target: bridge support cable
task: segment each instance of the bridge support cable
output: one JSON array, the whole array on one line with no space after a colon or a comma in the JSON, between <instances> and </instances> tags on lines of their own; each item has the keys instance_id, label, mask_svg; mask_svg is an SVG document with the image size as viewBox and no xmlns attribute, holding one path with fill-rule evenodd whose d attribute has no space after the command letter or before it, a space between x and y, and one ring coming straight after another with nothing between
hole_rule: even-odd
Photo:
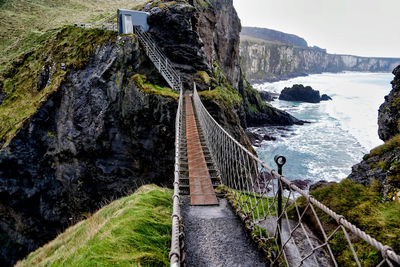
<instances>
[{"instance_id":1,"label":"bridge support cable","mask_svg":"<svg viewBox=\"0 0 400 267\"><path fill-rule=\"evenodd\" d=\"M153 39L149 33L142 30L141 26L134 26L133 29L134 33L138 36L139 41L143 47L146 54L153 63L159 72L164 78L172 89L178 92L182 90L182 85L180 76L174 68L172 63L164 54L158 47Z\"/></svg>"},{"instance_id":2,"label":"bridge support cable","mask_svg":"<svg viewBox=\"0 0 400 267\"><path fill-rule=\"evenodd\" d=\"M223 182L227 187L228 197L251 232L254 239L265 244L265 250L271 257L271 264L294 266L340 266L336 257L330 245L333 238L340 238L345 245L346 253L352 256L356 266L362 266L362 261L353 246L352 241L356 237L362 239L382 254L382 262L377 266L395 266L400 263L400 258L392 248L384 245L364 232L301 189L281 174L277 172L260 160L237 141L219 125L204 107L194 85L193 101L200 125L206 139L207 145L210 150ZM326 228L318 216L322 213L329 216L336 222L333 228ZM315 221L315 229L311 231L305 221ZM316 230L323 239L315 236ZM302 196L302 206L297 199ZM281 162L283 157L278 157Z\"/></svg>"}]
</instances>

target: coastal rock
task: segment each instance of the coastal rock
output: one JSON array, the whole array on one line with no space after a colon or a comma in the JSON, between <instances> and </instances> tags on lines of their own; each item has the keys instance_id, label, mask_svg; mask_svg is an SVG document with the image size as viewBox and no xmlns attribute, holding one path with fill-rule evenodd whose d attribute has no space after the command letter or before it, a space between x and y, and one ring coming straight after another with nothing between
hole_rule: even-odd
<instances>
[{"instance_id":1,"label":"coastal rock","mask_svg":"<svg viewBox=\"0 0 400 267\"><path fill-rule=\"evenodd\" d=\"M309 86L305 86L301 84L296 84L291 87L292 88L286 87L284 88L281 93L279 97L280 100L293 101L297 101L313 103L319 103L321 99L319 91L315 90L314 90Z\"/></svg>"},{"instance_id":2,"label":"coastal rock","mask_svg":"<svg viewBox=\"0 0 400 267\"><path fill-rule=\"evenodd\" d=\"M396 75L391 83L393 88L389 94L385 98L385 102L380 106L378 116L378 133L381 140L386 141L400 133L399 127L400 111L400 65L394 69L392 74Z\"/></svg>"},{"instance_id":3,"label":"coastal rock","mask_svg":"<svg viewBox=\"0 0 400 267\"><path fill-rule=\"evenodd\" d=\"M270 102L274 100L274 99L270 93L266 91L259 91L261 99L262 100L268 102Z\"/></svg>"},{"instance_id":4,"label":"coastal rock","mask_svg":"<svg viewBox=\"0 0 400 267\"><path fill-rule=\"evenodd\" d=\"M399 138L400 140L398 121L400 117L400 91L400 65L394 69L393 73L395 76L392 82L392 89L388 96L385 97L385 101L381 106L379 110L378 122L379 128L378 132L380 138L386 143L372 150L369 154L365 155L363 161L353 166L352 171L348 178L359 183L366 184L370 184L373 180L378 179L383 186L383 192L387 199L391 199L400 192L400 161Z\"/></svg>"},{"instance_id":5,"label":"coastal rock","mask_svg":"<svg viewBox=\"0 0 400 267\"><path fill-rule=\"evenodd\" d=\"M295 124L302 125L304 121L299 120L288 113L284 111L277 109L266 103L262 101L259 95L258 91L253 88L246 79L242 78L242 79L239 83L239 92L242 96L244 101L245 121L242 120L242 124L244 128L250 127L265 126L286 126Z\"/></svg>"},{"instance_id":6,"label":"coastal rock","mask_svg":"<svg viewBox=\"0 0 400 267\"><path fill-rule=\"evenodd\" d=\"M322 98L319 100L324 101L332 100L332 98L326 94L322 94L321 97Z\"/></svg>"},{"instance_id":7,"label":"coastal rock","mask_svg":"<svg viewBox=\"0 0 400 267\"><path fill-rule=\"evenodd\" d=\"M301 180L295 179L297 180L291 180L291 182L294 186L295 185L302 190L306 190L312 181L307 179L308 180ZM289 186L287 184L283 184L283 188L287 190L289 190Z\"/></svg>"},{"instance_id":8,"label":"coastal rock","mask_svg":"<svg viewBox=\"0 0 400 267\"><path fill-rule=\"evenodd\" d=\"M296 84L291 87L285 87L282 91L279 97L280 100L292 101L296 101L312 103L318 103L322 101L332 100L333 99L326 94L323 94L321 97L318 90L314 90L309 86L305 86L301 84Z\"/></svg>"},{"instance_id":9,"label":"coastal rock","mask_svg":"<svg viewBox=\"0 0 400 267\"><path fill-rule=\"evenodd\" d=\"M253 131L251 131L248 129L245 130L246 134L249 139L251 144L254 146L258 147L261 146L261 142L264 141L275 141L276 139L275 137L267 135L268 134L261 134L257 132Z\"/></svg>"}]
</instances>

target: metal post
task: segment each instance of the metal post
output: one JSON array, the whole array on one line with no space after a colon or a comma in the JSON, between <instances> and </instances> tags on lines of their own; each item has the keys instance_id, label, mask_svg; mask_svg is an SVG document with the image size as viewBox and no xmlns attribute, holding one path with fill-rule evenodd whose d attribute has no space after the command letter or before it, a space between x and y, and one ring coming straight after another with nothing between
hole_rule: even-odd
<instances>
[{"instance_id":1,"label":"metal post","mask_svg":"<svg viewBox=\"0 0 400 267\"><path fill-rule=\"evenodd\" d=\"M278 190L277 194L278 202L278 206L277 215L278 219L277 226L279 230L278 232L277 241L279 247L281 246L281 242L282 224L282 217L281 219L282 213L282 184L281 179L278 179ZM278 174L281 175L282 175L282 168L285 163L286 163L286 159L284 156L276 155L274 158L274 160L278 167Z\"/></svg>"}]
</instances>

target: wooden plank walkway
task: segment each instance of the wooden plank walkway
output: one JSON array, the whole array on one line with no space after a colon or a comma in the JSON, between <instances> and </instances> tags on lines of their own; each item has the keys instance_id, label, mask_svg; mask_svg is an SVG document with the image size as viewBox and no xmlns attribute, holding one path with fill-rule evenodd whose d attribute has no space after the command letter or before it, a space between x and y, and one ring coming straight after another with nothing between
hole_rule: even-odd
<instances>
[{"instance_id":1,"label":"wooden plank walkway","mask_svg":"<svg viewBox=\"0 0 400 267\"><path fill-rule=\"evenodd\" d=\"M193 107L191 96L185 95L186 123L187 151L188 156L189 182L191 205L218 205L218 201L215 194L206 162L201 145L197 127Z\"/></svg>"}]
</instances>

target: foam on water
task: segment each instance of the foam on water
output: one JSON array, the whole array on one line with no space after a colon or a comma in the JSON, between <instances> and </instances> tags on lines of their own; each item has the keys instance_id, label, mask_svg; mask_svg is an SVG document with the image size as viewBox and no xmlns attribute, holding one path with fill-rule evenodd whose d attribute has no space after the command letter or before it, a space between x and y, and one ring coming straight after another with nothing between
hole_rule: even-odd
<instances>
[{"instance_id":1,"label":"foam on water","mask_svg":"<svg viewBox=\"0 0 400 267\"><path fill-rule=\"evenodd\" d=\"M377 121L378 109L391 89L390 82L394 76L389 73L367 73L347 72L336 74L319 74L296 78L285 81L255 85L256 89L279 93L284 87L299 83L312 86L314 90L319 90L321 94L325 93L332 97L333 101L326 101L316 104L282 101L277 100L270 103L276 107L282 109L300 119L310 121L310 124L289 127L289 131L277 130L278 135L284 135L275 141L263 142L261 147L256 149L262 160L274 167L273 156L279 154L286 156L288 160L284 169L285 175L292 179L309 179L315 181L321 180L338 181L346 177L351 172L351 166L359 162L364 154L374 147L382 143L377 134Z\"/></svg>"}]
</instances>

